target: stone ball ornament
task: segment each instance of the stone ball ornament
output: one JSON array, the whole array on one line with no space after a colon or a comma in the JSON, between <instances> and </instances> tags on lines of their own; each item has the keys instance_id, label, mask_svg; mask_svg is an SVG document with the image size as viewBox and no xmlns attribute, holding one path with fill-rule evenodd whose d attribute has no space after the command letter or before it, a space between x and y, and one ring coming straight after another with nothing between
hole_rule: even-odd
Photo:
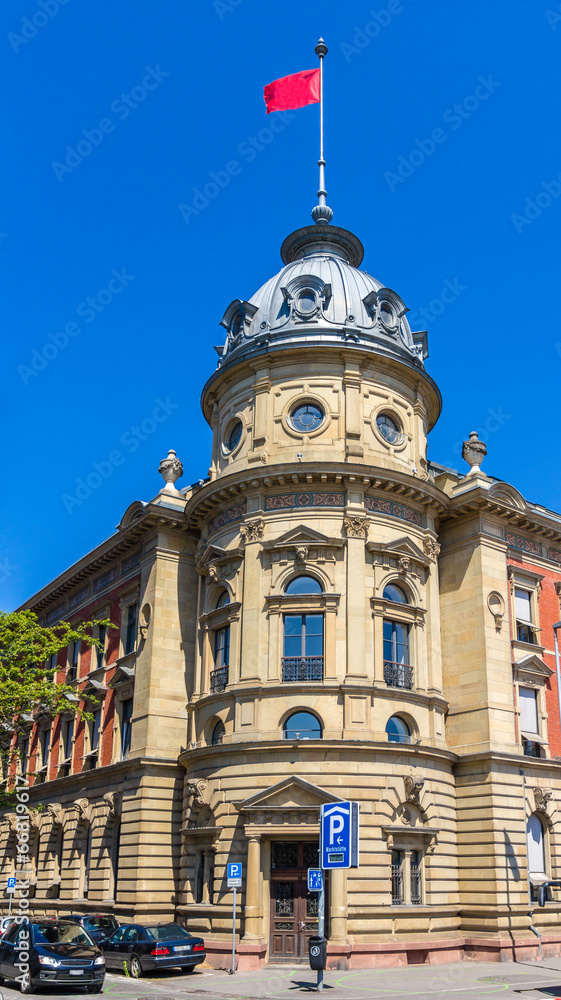
<instances>
[{"instance_id":1,"label":"stone ball ornament","mask_svg":"<svg viewBox=\"0 0 561 1000\"><path fill-rule=\"evenodd\" d=\"M468 476L480 473L481 471L480 466L487 453L486 445L478 439L477 431L472 431L469 436L469 440L464 441L462 451L462 457L470 466L470 470L467 474Z\"/></svg>"},{"instance_id":2,"label":"stone ball ornament","mask_svg":"<svg viewBox=\"0 0 561 1000\"><path fill-rule=\"evenodd\" d=\"M183 475L183 466L181 461L177 458L175 450L170 449L166 458L161 461L159 467L159 472L165 480L164 490L171 493L179 492L175 485L176 481Z\"/></svg>"}]
</instances>

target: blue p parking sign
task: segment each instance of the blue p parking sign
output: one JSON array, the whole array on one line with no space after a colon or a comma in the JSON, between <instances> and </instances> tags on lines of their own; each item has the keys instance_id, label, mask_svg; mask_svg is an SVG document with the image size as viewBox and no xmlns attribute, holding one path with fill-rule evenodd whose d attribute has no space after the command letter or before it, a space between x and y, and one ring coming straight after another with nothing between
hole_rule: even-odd
<instances>
[{"instance_id":1,"label":"blue p parking sign","mask_svg":"<svg viewBox=\"0 0 561 1000\"><path fill-rule=\"evenodd\" d=\"M227 882L228 888L242 888L242 863L228 863L227 868Z\"/></svg>"},{"instance_id":2,"label":"blue p parking sign","mask_svg":"<svg viewBox=\"0 0 561 1000\"><path fill-rule=\"evenodd\" d=\"M320 813L321 853L321 869L330 869L358 867L359 843L359 806L357 802L337 802L322 805Z\"/></svg>"}]
</instances>

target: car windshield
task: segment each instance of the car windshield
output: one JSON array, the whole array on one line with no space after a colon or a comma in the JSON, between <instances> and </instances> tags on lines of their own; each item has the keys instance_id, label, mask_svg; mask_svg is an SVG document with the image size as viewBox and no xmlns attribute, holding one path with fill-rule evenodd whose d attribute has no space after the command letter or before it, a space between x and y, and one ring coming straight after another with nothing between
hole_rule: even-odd
<instances>
[{"instance_id":1,"label":"car windshield","mask_svg":"<svg viewBox=\"0 0 561 1000\"><path fill-rule=\"evenodd\" d=\"M113 932L119 925L115 918L111 916L96 916L92 917L88 917L84 922L85 927L100 930L109 933Z\"/></svg>"},{"instance_id":2,"label":"car windshield","mask_svg":"<svg viewBox=\"0 0 561 1000\"><path fill-rule=\"evenodd\" d=\"M190 934L178 924L172 923L170 924L149 926L144 928L148 939L159 941L171 940L181 938L189 938Z\"/></svg>"},{"instance_id":3,"label":"car windshield","mask_svg":"<svg viewBox=\"0 0 561 1000\"><path fill-rule=\"evenodd\" d=\"M32 928L33 940L35 944L62 944L85 945L92 945L93 943L86 931L81 928L78 924L72 922L54 921L33 923Z\"/></svg>"}]
</instances>

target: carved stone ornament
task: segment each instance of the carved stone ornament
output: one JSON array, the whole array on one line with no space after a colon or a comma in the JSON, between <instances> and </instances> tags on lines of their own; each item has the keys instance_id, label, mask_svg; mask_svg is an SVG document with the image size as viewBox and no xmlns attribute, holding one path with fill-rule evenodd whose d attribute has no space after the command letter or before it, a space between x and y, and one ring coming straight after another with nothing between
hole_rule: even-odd
<instances>
[{"instance_id":1,"label":"carved stone ornament","mask_svg":"<svg viewBox=\"0 0 561 1000\"><path fill-rule=\"evenodd\" d=\"M75 801L74 805L77 815L77 819L78 823L84 823L89 821L90 815L89 801L85 797Z\"/></svg>"},{"instance_id":2,"label":"carved stone ornament","mask_svg":"<svg viewBox=\"0 0 561 1000\"><path fill-rule=\"evenodd\" d=\"M152 607L150 603L145 603L142 608L139 623L139 627L142 639L146 640L151 619L152 613Z\"/></svg>"},{"instance_id":3,"label":"carved stone ornament","mask_svg":"<svg viewBox=\"0 0 561 1000\"><path fill-rule=\"evenodd\" d=\"M199 807L205 804L205 794L208 782L203 778L198 779L188 779L186 783L186 789L187 795L193 799L193 806L197 806Z\"/></svg>"},{"instance_id":4,"label":"carved stone ornament","mask_svg":"<svg viewBox=\"0 0 561 1000\"><path fill-rule=\"evenodd\" d=\"M164 491L174 493L179 492L175 485L176 481L183 475L183 466L180 460L178 459L174 450L170 449L166 458L161 461L159 467L159 472L165 480L165 484Z\"/></svg>"},{"instance_id":5,"label":"carved stone ornament","mask_svg":"<svg viewBox=\"0 0 561 1000\"><path fill-rule=\"evenodd\" d=\"M368 537L369 523L366 518L358 516L350 516L344 518L344 527L348 537L362 538L366 539Z\"/></svg>"},{"instance_id":6,"label":"carved stone ornament","mask_svg":"<svg viewBox=\"0 0 561 1000\"><path fill-rule=\"evenodd\" d=\"M304 546L297 546L295 550L296 554L296 561L300 564L304 564L308 557L308 547Z\"/></svg>"},{"instance_id":7,"label":"carved stone ornament","mask_svg":"<svg viewBox=\"0 0 561 1000\"><path fill-rule=\"evenodd\" d=\"M118 791L114 791L103 794L103 800L107 807L108 811L108 819L116 818L121 814L122 804L122 793Z\"/></svg>"},{"instance_id":8,"label":"carved stone ornament","mask_svg":"<svg viewBox=\"0 0 561 1000\"><path fill-rule=\"evenodd\" d=\"M494 619L496 631L501 632L505 611L505 603L501 594L493 590L488 596L487 602L488 608Z\"/></svg>"},{"instance_id":9,"label":"carved stone ornament","mask_svg":"<svg viewBox=\"0 0 561 1000\"><path fill-rule=\"evenodd\" d=\"M538 812L547 813L547 806L553 795L552 789L544 789L537 787L533 789L535 804L535 810Z\"/></svg>"},{"instance_id":10,"label":"carved stone ornament","mask_svg":"<svg viewBox=\"0 0 561 1000\"><path fill-rule=\"evenodd\" d=\"M264 520L260 519L259 520L251 521L241 526L240 533L243 539L247 542L254 542L258 541L263 537L265 526Z\"/></svg>"},{"instance_id":11,"label":"carved stone ornament","mask_svg":"<svg viewBox=\"0 0 561 1000\"><path fill-rule=\"evenodd\" d=\"M63 815L62 806L58 803L52 803L47 806L47 812L51 817L53 826L58 826L62 825L63 821Z\"/></svg>"},{"instance_id":12,"label":"carved stone ornament","mask_svg":"<svg viewBox=\"0 0 561 1000\"><path fill-rule=\"evenodd\" d=\"M215 563L210 563L207 568L207 575L209 580L213 583L218 582L219 577L219 573L218 568Z\"/></svg>"},{"instance_id":13,"label":"carved stone ornament","mask_svg":"<svg viewBox=\"0 0 561 1000\"><path fill-rule=\"evenodd\" d=\"M414 804L420 807L420 794L425 783L424 779L419 777L405 776L404 780L406 796L406 801Z\"/></svg>"},{"instance_id":14,"label":"carved stone ornament","mask_svg":"<svg viewBox=\"0 0 561 1000\"><path fill-rule=\"evenodd\" d=\"M398 560L398 572L402 575L407 575L411 570L411 560L407 557L400 557Z\"/></svg>"},{"instance_id":15,"label":"carved stone ornament","mask_svg":"<svg viewBox=\"0 0 561 1000\"><path fill-rule=\"evenodd\" d=\"M462 457L470 466L470 470L467 476L480 473L480 466L487 453L486 447L484 443L479 441L477 431L472 431L469 436L469 440L463 442Z\"/></svg>"},{"instance_id":16,"label":"carved stone ornament","mask_svg":"<svg viewBox=\"0 0 561 1000\"><path fill-rule=\"evenodd\" d=\"M426 556L432 561L436 561L440 552L440 546L434 539L427 535L423 540L423 548Z\"/></svg>"}]
</instances>

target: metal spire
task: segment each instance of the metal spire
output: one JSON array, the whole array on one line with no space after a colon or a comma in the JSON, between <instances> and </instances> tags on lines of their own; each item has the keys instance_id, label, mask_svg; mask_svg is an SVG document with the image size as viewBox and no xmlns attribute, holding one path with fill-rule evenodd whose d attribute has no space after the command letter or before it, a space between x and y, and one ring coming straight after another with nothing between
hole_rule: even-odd
<instances>
[{"instance_id":1,"label":"metal spire","mask_svg":"<svg viewBox=\"0 0 561 1000\"><path fill-rule=\"evenodd\" d=\"M320 157L318 161L319 171L319 186L318 195L319 203L312 211L312 217L317 224L328 224L331 220L333 216L333 211L328 207L326 202L325 177L324 140L324 116L323 93L323 61L328 49L322 37L314 49L320 60Z\"/></svg>"}]
</instances>

